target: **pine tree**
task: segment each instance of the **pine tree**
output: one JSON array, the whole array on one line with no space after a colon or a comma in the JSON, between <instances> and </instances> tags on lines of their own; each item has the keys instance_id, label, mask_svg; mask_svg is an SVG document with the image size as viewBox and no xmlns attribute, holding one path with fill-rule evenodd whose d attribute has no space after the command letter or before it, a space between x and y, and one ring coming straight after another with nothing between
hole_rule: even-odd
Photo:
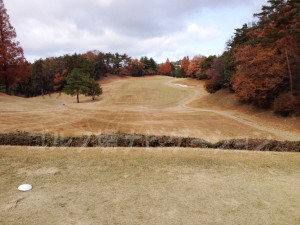
<instances>
[{"instance_id":1,"label":"pine tree","mask_svg":"<svg viewBox=\"0 0 300 225\"><path fill-rule=\"evenodd\" d=\"M76 95L77 97L77 103L79 103L79 94L86 94L89 90L89 83L90 79L89 74L87 74L83 73L80 69L76 68L74 68L71 72L66 78L67 84L64 89L64 92L69 95L73 96Z\"/></svg>"},{"instance_id":2,"label":"pine tree","mask_svg":"<svg viewBox=\"0 0 300 225\"><path fill-rule=\"evenodd\" d=\"M150 58L150 62L151 68L155 71L157 71L157 64L153 58Z\"/></svg>"},{"instance_id":3,"label":"pine tree","mask_svg":"<svg viewBox=\"0 0 300 225\"><path fill-rule=\"evenodd\" d=\"M99 83L94 80L95 79L90 79L88 83L88 91L84 94L87 96L91 96L93 101L94 101L96 96L100 96L102 93L102 89L99 84Z\"/></svg>"}]
</instances>

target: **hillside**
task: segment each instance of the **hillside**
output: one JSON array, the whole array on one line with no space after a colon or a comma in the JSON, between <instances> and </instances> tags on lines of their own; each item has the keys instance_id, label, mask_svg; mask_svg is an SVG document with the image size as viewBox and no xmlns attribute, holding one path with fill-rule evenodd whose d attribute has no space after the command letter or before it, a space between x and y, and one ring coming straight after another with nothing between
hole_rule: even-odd
<instances>
[{"instance_id":1,"label":"hillside","mask_svg":"<svg viewBox=\"0 0 300 225\"><path fill-rule=\"evenodd\" d=\"M111 76L100 81L103 88L103 95L93 102L90 97L80 96L81 104L76 104L76 98L62 94L55 94L28 99L0 94L0 113L1 133L15 132L16 130L23 131L77 136L104 133L113 133L117 132L147 134L152 135L187 136L200 138L210 141L216 141L229 138L261 138L283 140L299 140L300 134L300 122L298 118L283 118L275 116L269 111L257 110L249 106L242 106L235 100L234 96L225 90L213 95L208 94L204 89L201 81L189 79L178 79L161 76L152 76L140 78L129 77L125 78Z\"/></svg>"}]
</instances>

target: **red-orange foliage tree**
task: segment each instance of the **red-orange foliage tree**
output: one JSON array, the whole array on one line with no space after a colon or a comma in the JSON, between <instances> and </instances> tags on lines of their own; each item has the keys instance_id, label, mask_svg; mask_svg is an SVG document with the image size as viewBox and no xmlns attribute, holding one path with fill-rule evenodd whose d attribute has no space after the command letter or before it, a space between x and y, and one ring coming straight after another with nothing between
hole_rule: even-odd
<instances>
[{"instance_id":1,"label":"red-orange foliage tree","mask_svg":"<svg viewBox=\"0 0 300 225\"><path fill-rule=\"evenodd\" d=\"M203 56L195 56L191 61L189 65L187 75L191 77L196 77L197 73L201 70L201 64L205 59L205 57Z\"/></svg>"},{"instance_id":2,"label":"red-orange foliage tree","mask_svg":"<svg viewBox=\"0 0 300 225\"><path fill-rule=\"evenodd\" d=\"M263 7L263 11L256 15L260 19L256 33L258 38L264 42L269 42L263 40L270 40L278 49L285 58L285 64L289 78L289 90L292 95L300 95L299 87L300 89L300 16L299 12L300 10L300 6L299 1L295 0L269 0L270 6Z\"/></svg>"},{"instance_id":3,"label":"red-orange foliage tree","mask_svg":"<svg viewBox=\"0 0 300 225\"><path fill-rule=\"evenodd\" d=\"M68 73L68 71L69 70L65 69L60 73L55 74L54 83L55 83L54 90L54 91L58 91L62 89L63 84Z\"/></svg>"},{"instance_id":4,"label":"red-orange foliage tree","mask_svg":"<svg viewBox=\"0 0 300 225\"><path fill-rule=\"evenodd\" d=\"M300 14L299 16L300 5L293 0L283 1L285 0L269 0L270 6L264 6L262 12L256 15L260 19L258 23L246 32L246 41L237 44L234 50L235 54L235 62L237 66L237 74L232 78L233 88L238 98L243 101L250 102L254 102L260 106L270 106L279 95L289 92L294 103L288 106L295 106L293 96L299 95L300 81L300 33L299 24Z\"/></svg>"},{"instance_id":5,"label":"red-orange foliage tree","mask_svg":"<svg viewBox=\"0 0 300 225\"><path fill-rule=\"evenodd\" d=\"M296 97L292 95L290 94L292 93L285 93L280 95L275 99L274 104L274 108L275 112L277 112L283 115L283 116L287 116L291 113L295 112L298 106L298 102Z\"/></svg>"},{"instance_id":6,"label":"red-orange foliage tree","mask_svg":"<svg viewBox=\"0 0 300 225\"><path fill-rule=\"evenodd\" d=\"M184 72L184 76L185 78L188 72L188 70L190 63L189 57L187 56L188 57L184 57L181 64L181 68L182 68Z\"/></svg>"},{"instance_id":7,"label":"red-orange foliage tree","mask_svg":"<svg viewBox=\"0 0 300 225\"><path fill-rule=\"evenodd\" d=\"M143 76L144 74L145 65L137 59L132 59L130 63L127 70L129 71L127 72L133 76Z\"/></svg>"},{"instance_id":8,"label":"red-orange foliage tree","mask_svg":"<svg viewBox=\"0 0 300 225\"><path fill-rule=\"evenodd\" d=\"M88 59L94 62L97 58L97 51L95 50L93 51L89 51L84 54L81 55L82 58L87 59Z\"/></svg>"},{"instance_id":9,"label":"red-orange foliage tree","mask_svg":"<svg viewBox=\"0 0 300 225\"><path fill-rule=\"evenodd\" d=\"M169 58L168 60L167 58L166 63L161 64L161 66L159 68L158 72L161 74L167 75L171 75L172 71L172 69L171 65L169 61Z\"/></svg>"},{"instance_id":10,"label":"red-orange foliage tree","mask_svg":"<svg viewBox=\"0 0 300 225\"><path fill-rule=\"evenodd\" d=\"M10 23L9 19L9 15L8 15L4 5L3 0L0 0L0 83L5 85L6 91L8 91L9 87L15 83L20 80L26 80L30 75L29 66L25 59L23 55L23 49L19 46L19 42L15 41L16 35L15 29L13 27Z\"/></svg>"},{"instance_id":11,"label":"red-orange foliage tree","mask_svg":"<svg viewBox=\"0 0 300 225\"><path fill-rule=\"evenodd\" d=\"M284 87L281 85L287 85L288 77L287 67L284 54L282 54L280 50L276 46L268 47L259 44L255 46L248 45L244 46L240 46L236 51L235 56L237 67L237 72L233 79L233 88L237 96L241 101L248 102L254 102L260 106L268 106L274 99L277 92Z\"/></svg>"},{"instance_id":12,"label":"red-orange foliage tree","mask_svg":"<svg viewBox=\"0 0 300 225\"><path fill-rule=\"evenodd\" d=\"M167 75L171 75L172 73L172 69L171 64L168 58L166 61L166 63L162 64L159 69L158 71L160 74Z\"/></svg>"}]
</instances>

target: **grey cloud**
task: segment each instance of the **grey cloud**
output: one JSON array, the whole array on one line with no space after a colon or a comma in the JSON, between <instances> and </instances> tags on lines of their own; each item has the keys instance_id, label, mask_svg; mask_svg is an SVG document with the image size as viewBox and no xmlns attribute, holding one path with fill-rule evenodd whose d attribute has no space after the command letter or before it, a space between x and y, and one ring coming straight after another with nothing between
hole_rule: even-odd
<instances>
[{"instance_id":1,"label":"grey cloud","mask_svg":"<svg viewBox=\"0 0 300 225\"><path fill-rule=\"evenodd\" d=\"M148 54L150 50L154 55L164 47L158 45L164 43L164 38L169 38L175 35L179 35L186 31L189 24L190 17L195 16L200 17L203 8L216 9L239 6L250 7L257 7L259 1L251 0L209 0L179 0L93 0L29 0L25 1L21 0L3 0L12 19L13 24L16 28L21 43L25 50L26 54L34 56L39 55L42 57L46 56L55 55L62 52L82 52L97 48L103 51L117 51L135 54ZM174 46L178 44L175 39L171 39ZM142 46L145 42L148 46ZM266 0L260 1L264 4ZM159 38L158 42L155 38Z\"/></svg>"}]
</instances>

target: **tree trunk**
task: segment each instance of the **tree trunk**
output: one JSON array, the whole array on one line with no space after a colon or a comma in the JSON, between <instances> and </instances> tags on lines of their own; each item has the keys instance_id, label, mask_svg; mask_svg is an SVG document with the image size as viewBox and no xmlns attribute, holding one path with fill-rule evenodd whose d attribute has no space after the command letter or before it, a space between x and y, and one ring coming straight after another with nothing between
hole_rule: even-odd
<instances>
[{"instance_id":1,"label":"tree trunk","mask_svg":"<svg viewBox=\"0 0 300 225\"><path fill-rule=\"evenodd\" d=\"M5 84L6 94L8 94L9 89L9 85L7 76L5 74Z\"/></svg>"},{"instance_id":2,"label":"tree trunk","mask_svg":"<svg viewBox=\"0 0 300 225\"><path fill-rule=\"evenodd\" d=\"M92 96L92 100L94 101L95 100L95 96Z\"/></svg>"},{"instance_id":3,"label":"tree trunk","mask_svg":"<svg viewBox=\"0 0 300 225\"><path fill-rule=\"evenodd\" d=\"M285 49L286 58L287 62L289 75L290 83L291 95L293 95L293 79L291 69L290 62L287 49L286 47Z\"/></svg>"},{"instance_id":4,"label":"tree trunk","mask_svg":"<svg viewBox=\"0 0 300 225\"><path fill-rule=\"evenodd\" d=\"M77 89L77 103L79 103L79 94Z\"/></svg>"},{"instance_id":5,"label":"tree trunk","mask_svg":"<svg viewBox=\"0 0 300 225\"><path fill-rule=\"evenodd\" d=\"M7 72L7 66L8 65L4 64L3 68L5 79L4 83L5 82L6 93L8 94L9 89L9 85L8 76L6 72ZM6 60L5 57L4 59Z\"/></svg>"},{"instance_id":6,"label":"tree trunk","mask_svg":"<svg viewBox=\"0 0 300 225\"><path fill-rule=\"evenodd\" d=\"M288 69L289 74L290 84L291 95L293 96L293 91L294 93L293 86L293 79L292 75L290 62L288 52L288 41L287 32L288 30L286 25L285 30L286 31L285 38L285 52L286 58Z\"/></svg>"}]
</instances>

